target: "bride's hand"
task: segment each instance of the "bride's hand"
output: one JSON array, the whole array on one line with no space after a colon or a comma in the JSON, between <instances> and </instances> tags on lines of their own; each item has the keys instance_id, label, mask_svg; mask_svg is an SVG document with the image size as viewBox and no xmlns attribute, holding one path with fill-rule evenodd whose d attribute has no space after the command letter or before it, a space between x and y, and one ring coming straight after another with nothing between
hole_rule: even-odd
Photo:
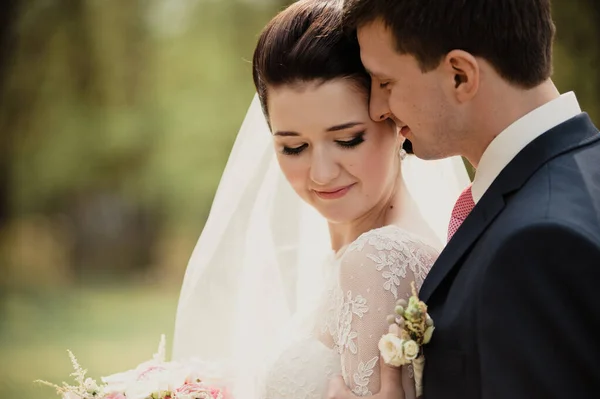
<instances>
[{"instance_id":1,"label":"bride's hand","mask_svg":"<svg viewBox=\"0 0 600 399\"><path fill-rule=\"evenodd\" d=\"M403 372L402 367L398 368L387 365L381 357L379 362L381 387L380 392L370 397L376 399L413 399L415 394L405 393L403 386L403 380L409 373ZM346 385L342 376L337 376L330 380L327 399L355 399L356 397Z\"/></svg>"}]
</instances>

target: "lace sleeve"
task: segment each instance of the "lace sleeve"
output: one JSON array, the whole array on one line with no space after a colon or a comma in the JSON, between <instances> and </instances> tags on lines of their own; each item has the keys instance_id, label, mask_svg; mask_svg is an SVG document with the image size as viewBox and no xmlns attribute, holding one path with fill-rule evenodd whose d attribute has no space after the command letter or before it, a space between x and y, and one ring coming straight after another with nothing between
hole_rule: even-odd
<instances>
[{"instance_id":1,"label":"lace sleeve","mask_svg":"<svg viewBox=\"0 0 600 399\"><path fill-rule=\"evenodd\" d=\"M397 299L409 297L411 292L410 284L413 280L420 287L426 275L437 256L435 250L413 239L405 232L396 227L390 226L371 231L362 236L348 248L342 259L339 280L340 285L338 318L339 332L337 344L341 357L343 375L347 385L357 396L368 396L378 392L380 388L379 369L378 365L379 357L378 343L381 336L387 333L388 327L386 316L392 313Z\"/></svg>"}]
</instances>

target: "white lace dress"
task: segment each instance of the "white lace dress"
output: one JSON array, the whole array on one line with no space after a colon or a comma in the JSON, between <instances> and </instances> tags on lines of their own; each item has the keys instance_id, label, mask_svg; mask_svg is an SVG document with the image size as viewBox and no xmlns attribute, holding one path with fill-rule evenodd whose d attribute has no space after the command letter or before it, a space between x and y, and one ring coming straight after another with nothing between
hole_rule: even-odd
<instances>
[{"instance_id":1,"label":"white lace dress","mask_svg":"<svg viewBox=\"0 0 600 399\"><path fill-rule=\"evenodd\" d=\"M325 397L329 379L335 374L342 374L347 384L357 396L371 395L379 391L379 360L378 341L387 330L386 316L392 313L398 298L409 298L411 290L410 285L413 280L419 288L438 255L437 251L406 231L394 226L387 226L366 232L350 245L340 257L331 259L325 266L328 270L327 287L315 314L316 325L309 334L291 342L277 355L267 374L265 396L269 399L320 399Z\"/></svg>"}]
</instances>

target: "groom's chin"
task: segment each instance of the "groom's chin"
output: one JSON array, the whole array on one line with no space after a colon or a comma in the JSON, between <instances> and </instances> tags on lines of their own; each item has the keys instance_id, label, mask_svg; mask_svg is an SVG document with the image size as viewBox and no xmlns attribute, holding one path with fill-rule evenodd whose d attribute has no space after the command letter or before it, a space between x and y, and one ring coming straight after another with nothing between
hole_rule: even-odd
<instances>
[{"instance_id":1,"label":"groom's chin","mask_svg":"<svg viewBox=\"0 0 600 399\"><path fill-rule=\"evenodd\" d=\"M425 146L413 140L411 143L411 153L418 158L424 160L437 160L449 157L449 155L444 154L440 149L430 146Z\"/></svg>"}]
</instances>

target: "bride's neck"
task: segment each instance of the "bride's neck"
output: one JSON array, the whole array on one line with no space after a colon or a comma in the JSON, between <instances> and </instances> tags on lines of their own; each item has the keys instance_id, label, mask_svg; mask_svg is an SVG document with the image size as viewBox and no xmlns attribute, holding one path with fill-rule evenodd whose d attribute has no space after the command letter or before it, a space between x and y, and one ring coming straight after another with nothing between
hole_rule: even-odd
<instances>
[{"instance_id":1,"label":"bride's neck","mask_svg":"<svg viewBox=\"0 0 600 399\"><path fill-rule=\"evenodd\" d=\"M357 219L347 223L329 223L329 229L332 248L336 253L342 252L347 246L358 238L362 234L371 230L391 224L397 224L396 222L400 217L400 205L407 200L406 196L410 197L406 189L400 174L396 180L396 183L377 205L364 215Z\"/></svg>"},{"instance_id":2,"label":"bride's neck","mask_svg":"<svg viewBox=\"0 0 600 399\"><path fill-rule=\"evenodd\" d=\"M403 178L399 170L399 175L394 186L388 195L375 207L369 212L353 222L342 224L337 224L329 223L329 229L332 248L336 254L341 254L348 245L354 241L362 234L374 229L389 225L395 225L421 237L434 246L437 246L438 240L434 233L425 221L416 202L410 193Z\"/></svg>"}]
</instances>

